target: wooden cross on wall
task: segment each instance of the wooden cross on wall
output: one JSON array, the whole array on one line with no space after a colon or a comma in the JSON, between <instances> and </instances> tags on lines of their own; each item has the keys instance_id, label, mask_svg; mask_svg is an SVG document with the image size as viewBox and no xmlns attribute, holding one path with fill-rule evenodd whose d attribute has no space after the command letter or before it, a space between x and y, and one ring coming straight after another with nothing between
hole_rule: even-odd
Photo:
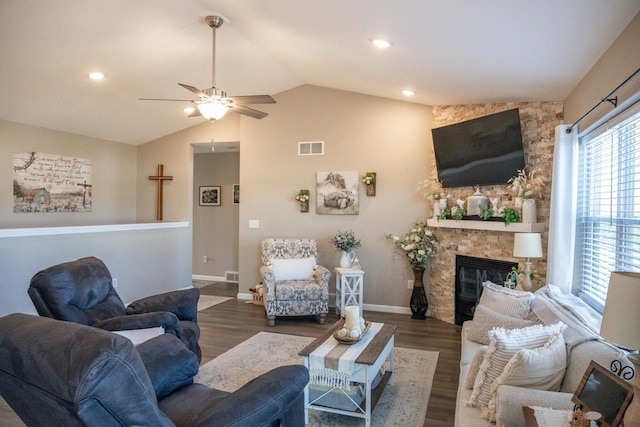
<instances>
[{"instance_id":1,"label":"wooden cross on wall","mask_svg":"<svg viewBox=\"0 0 640 427\"><path fill-rule=\"evenodd\" d=\"M163 220L163 184L165 180L173 180L173 176L163 176L164 165L159 163L156 176L149 176L148 179L157 181L157 220Z\"/></svg>"}]
</instances>

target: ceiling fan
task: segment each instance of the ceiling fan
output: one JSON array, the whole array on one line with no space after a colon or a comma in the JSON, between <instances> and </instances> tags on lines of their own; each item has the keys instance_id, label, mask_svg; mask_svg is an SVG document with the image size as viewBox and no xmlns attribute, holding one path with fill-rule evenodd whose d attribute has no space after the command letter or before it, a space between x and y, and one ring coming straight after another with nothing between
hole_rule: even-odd
<instances>
[{"instance_id":1,"label":"ceiling fan","mask_svg":"<svg viewBox=\"0 0 640 427\"><path fill-rule=\"evenodd\" d=\"M207 25L212 28L213 32L212 53L212 87L202 90L186 84L177 83L182 87L199 96L200 100L170 99L159 99L141 98L141 100L160 101L169 101L192 102L196 108L188 117L195 117L202 116L210 120L217 120L222 118L229 110L238 113L257 119L262 119L269 114L245 106L245 104L268 104L277 102L271 96L267 95L232 96L228 97L225 91L215 87L215 68L216 30L223 24L224 20L221 16L213 15L204 17L204 19Z\"/></svg>"}]
</instances>

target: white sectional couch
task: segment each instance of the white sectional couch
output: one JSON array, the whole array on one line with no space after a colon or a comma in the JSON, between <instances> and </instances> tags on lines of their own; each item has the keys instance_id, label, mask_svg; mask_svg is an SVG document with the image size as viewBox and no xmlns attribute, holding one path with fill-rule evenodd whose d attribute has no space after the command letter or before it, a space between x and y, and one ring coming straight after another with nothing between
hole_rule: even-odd
<instances>
[{"instance_id":1,"label":"white sectional couch","mask_svg":"<svg viewBox=\"0 0 640 427\"><path fill-rule=\"evenodd\" d=\"M529 387L515 386L500 383L495 393L495 423L489 421L480 417L486 415L487 408L467 406L473 393L472 389L474 381L468 380L474 357L483 347L482 343L474 342L471 338L476 339L478 328L473 325L474 320L479 321L480 317L465 323L462 328L462 344L459 385L456 406L455 427L495 426L518 427L524 425L522 406L540 406L558 409L573 409L571 398L581 379L590 361L594 360L609 369L613 360L621 360L624 366L630 365L625 352L605 342L598 336L600 316L575 296L563 293L554 285L547 285L536 292L530 300L530 312L525 319L548 325L553 325L561 322L567 326L562 333L566 348L566 371L563 366L555 390L540 390ZM486 354L488 349L485 345L482 354ZM471 374L476 378L475 366ZM482 295L488 291L486 285ZM484 357L478 356L478 360L482 361ZM484 302L481 298L480 305Z\"/></svg>"}]
</instances>

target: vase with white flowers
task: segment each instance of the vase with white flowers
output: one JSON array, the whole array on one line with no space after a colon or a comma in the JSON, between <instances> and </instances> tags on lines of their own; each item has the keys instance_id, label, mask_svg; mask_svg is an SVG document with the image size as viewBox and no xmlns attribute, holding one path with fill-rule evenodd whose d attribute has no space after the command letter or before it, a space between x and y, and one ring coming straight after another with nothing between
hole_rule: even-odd
<instances>
[{"instance_id":1,"label":"vase with white flowers","mask_svg":"<svg viewBox=\"0 0 640 427\"><path fill-rule=\"evenodd\" d=\"M545 181L539 170L535 169L528 172L524 169L518 170L518 175L508 180L509 187L516 199L516 207L521 206L522 212L522 223L537 223L536 206L535 198L541 194L544 187Z\"/></svg>"},{"instance_id":2,"label":"vase with white flowers","mask_svg":"<svg viewBox=\"0 0 640 427\"><path fill-rule=\"evenodd\" d=\"M366 195L369 196L375 196L376 194L376 173L374 172L368 172L362 176L360 181L366 185Z\"/></svg>"},{"instance_id":3,"label":"vase with white flowers","mask_svg":"<svg viewBox=\"0 0 640 427\"><path fill-rule=\"evenodd\" d=\"M437 238L433 234L425 222L415 222L413 226L402 238L391 234L386 235L387 239L392 240L394 244L406 257L413 270L414 276L414 285L410 302L410 307L413 319L426 319L426 312L428 308L428 303L423 284L423 277L426 266L427 267L429 259L435 256L435 251L438 244Z\"/></svg>"},{"instance_id":4,"label":"vase with white flowers","mask_svg":"<svg viewBox=\"0 0 640 427\"><path fill-rule=\"evenodd\" d=\"M433 201L433 218L438 218L447 207L447 200L450 196L443 189L441 181L430 179L426 179L419 182L418 190L422 196Z\"/></svg>"},{"instance_id":5,"label":"vase with white flowers","mask_svg":"<svg viewBox=\"0 0 640 427\"><path fill-rule=\"evenodd\" d=\"M338 250L342 251L340 262L340 268L350 268L352 265L355 258L355 250L361 246L361 240L355 236L355 233L351 230L346 231L339 231L336 235L331 238L331 242Z\"/></svg>"},{"instance_id":6,"label":"vase with white flowers","mask_svg":"<svg viewBox=\"0 0 640 427\"><path fill-rule=\"evenodd\" d=\"M309 212L309 206L310 194L309 190L300 190L296 196L295 195L295 199L299 202L300 202L300 212Z\"/></svg>"}]
</instances>

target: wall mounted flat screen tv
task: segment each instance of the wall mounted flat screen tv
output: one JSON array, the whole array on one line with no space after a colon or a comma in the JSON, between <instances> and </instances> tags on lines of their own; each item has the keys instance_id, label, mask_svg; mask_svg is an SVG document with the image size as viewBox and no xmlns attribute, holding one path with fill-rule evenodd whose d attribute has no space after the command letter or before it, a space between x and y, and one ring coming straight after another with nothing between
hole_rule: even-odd
<instances>
[{"instance_id":1,"label":"wall mounted flat screen tv","mask_svg":"<svg viewBox=\"0 0 640 427\"><path fill-rule=\"evenodd\" d=\"M518 108L438 128L432 130L438 178L445 188L481 185L490 185L505 184L512 177L517 175L517 171L525 167L525 163L519 114Z\"/></svg>"}]
</instances>

